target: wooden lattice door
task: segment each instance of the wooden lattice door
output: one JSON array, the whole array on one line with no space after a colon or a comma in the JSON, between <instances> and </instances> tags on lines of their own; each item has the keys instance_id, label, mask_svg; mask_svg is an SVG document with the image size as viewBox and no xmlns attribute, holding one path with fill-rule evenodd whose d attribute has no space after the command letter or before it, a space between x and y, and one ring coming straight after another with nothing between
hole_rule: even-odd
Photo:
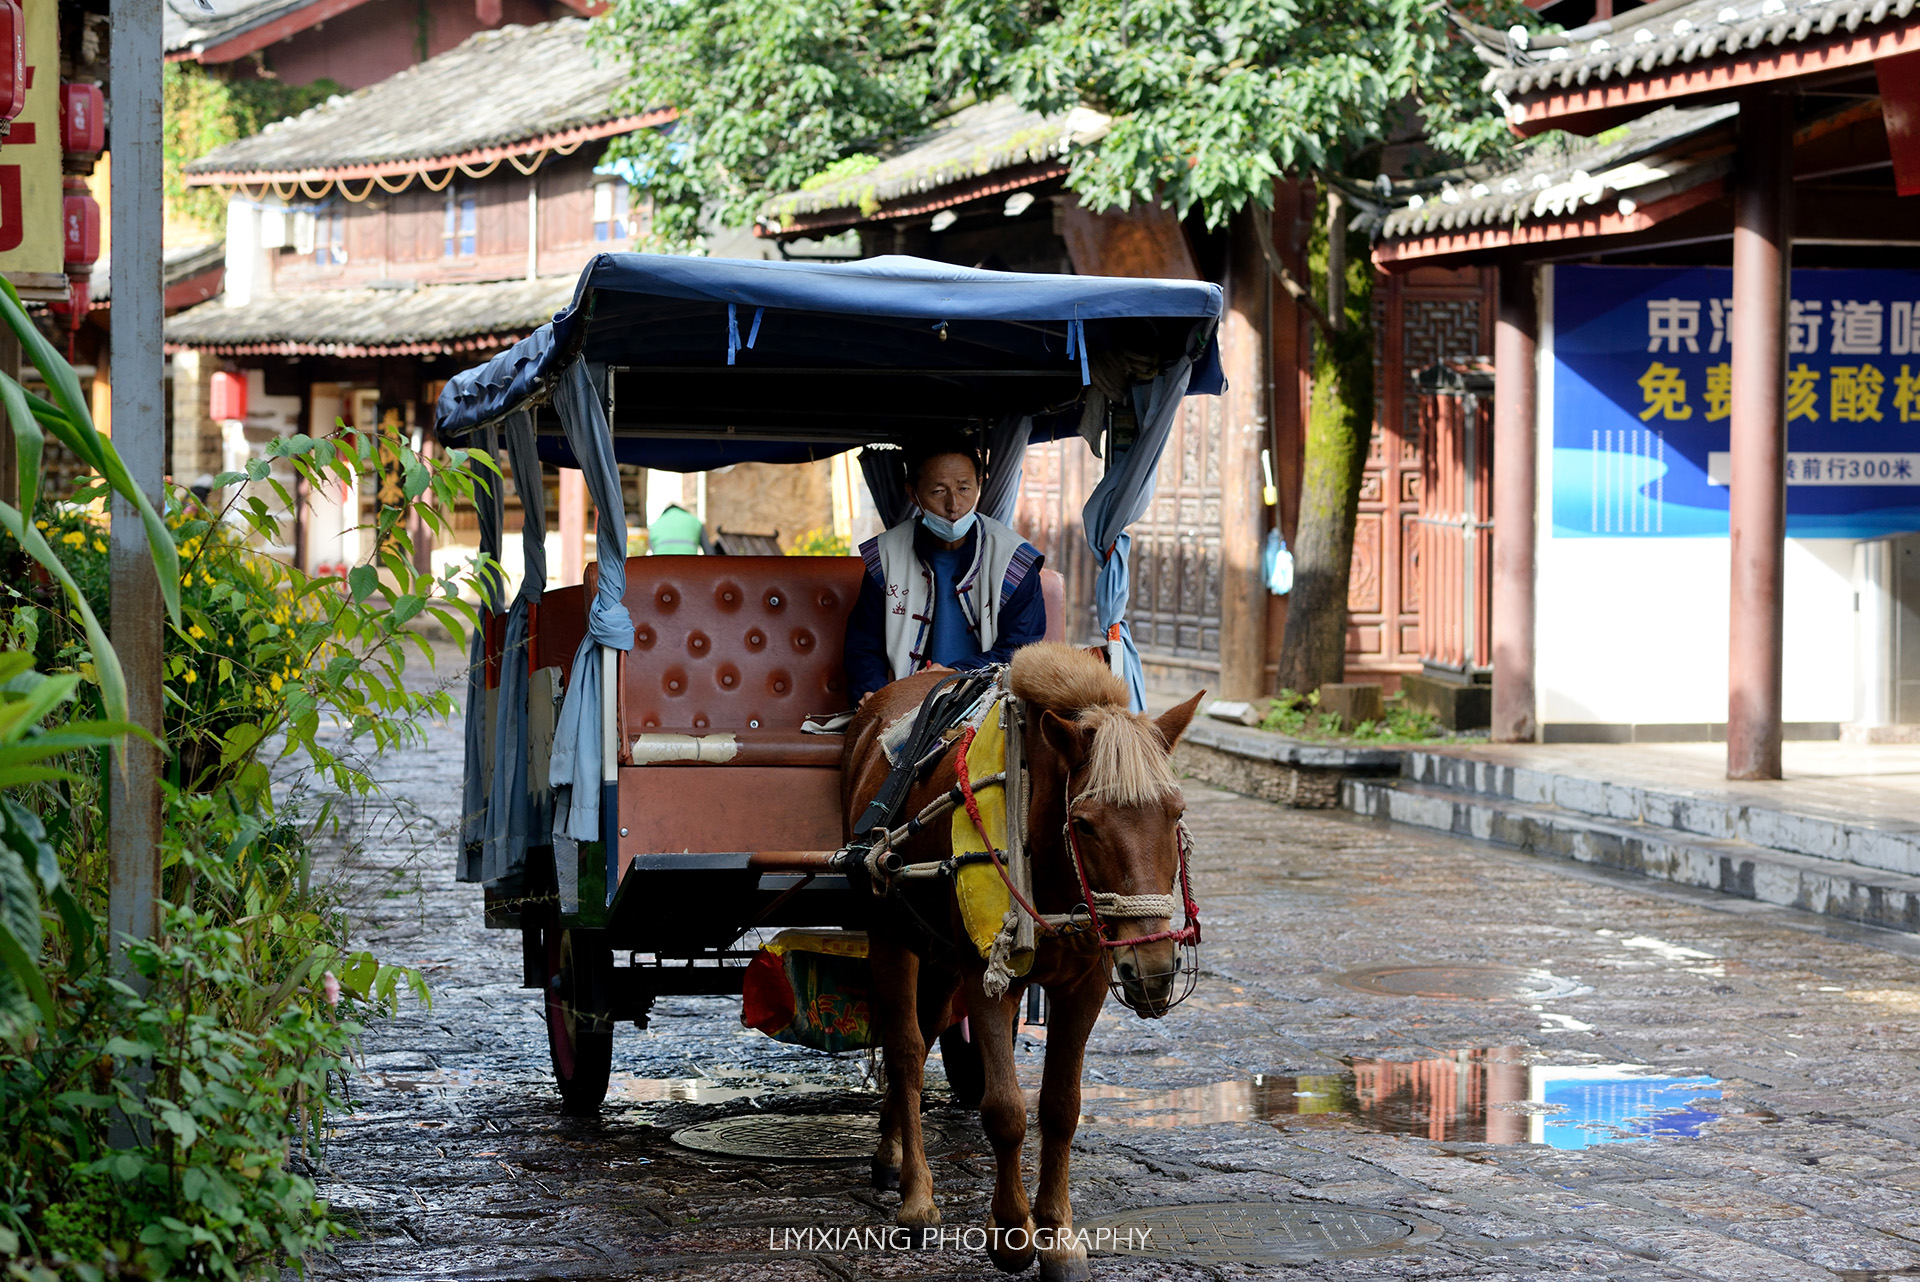
<instances>
[{"instance_id":1,"label":"wooden lattice door","mask_svg":"<svg viewBox=\"0 0 1920 1282\"><path fill-rule=\"evenodd\" d=\"M1461 360L1490 351L1495 273L1473 269L1424 268L1378 278L1374 291L1376 417L1360 493L1350 580L1347 652L1348 679L1392 678L1421 668L1420 508L1422 477L1416 373L1444 359Z\"/></svg>"}]
</instances>

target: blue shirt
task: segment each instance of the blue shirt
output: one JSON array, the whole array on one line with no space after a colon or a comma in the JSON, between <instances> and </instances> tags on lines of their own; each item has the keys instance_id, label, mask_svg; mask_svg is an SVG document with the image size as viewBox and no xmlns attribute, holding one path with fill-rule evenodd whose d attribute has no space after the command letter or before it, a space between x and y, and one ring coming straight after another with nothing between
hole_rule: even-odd
<instances>
[{"instance_id":1,"label":"blue shirt","mask_svg":"<svg viewBox=\"0 0 1920 1282\"><path fill-rule=\"evenodd\" d=\"M1037 553L1027 574L1002 601L996 643L991 650L981 651L955 595L954 583L972 561L978 531L971 531L961 547L948 553L916 522L915 550L935 573L933 617L928 642L934 662L957 669L970 669L1008 662L1017 648L1045 639L1047 622L1040 573L1045 559ZM885 584L870 573L863 576L861 589L848 623L845 644L845 668L852 703L895 680L886 650L885 621ZM950 568L943 574L938 558L951 558Z\"/></svg>"}]
</instances>

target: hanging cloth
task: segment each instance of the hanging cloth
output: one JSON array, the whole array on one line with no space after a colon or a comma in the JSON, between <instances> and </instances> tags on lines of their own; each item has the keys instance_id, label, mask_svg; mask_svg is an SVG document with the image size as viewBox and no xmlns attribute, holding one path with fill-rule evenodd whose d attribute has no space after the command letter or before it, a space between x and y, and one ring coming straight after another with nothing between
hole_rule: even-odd
<instances>
[{"instance_id":1,"label":"hanging cloth","mask_svg":"<svg viewBox=\"0 0 1920 1282\"><path fill-rule=\"evenodd\" d=\"M1100 564L1094 592L1097 619L1103 632L1121 641L1124 673L1134 711L1144 711L1144 677L1137 649L1125 619L1130 596L1128 565L1130 538L1125 529L1145 513L1154 493L1158 465L1193 372L1193 358L1184 355L1149 383L1134 385L1133 394L1140 425L1135 443L1109 460L1109 469L1083 506L1083 522L1087 540Z\"/></svg>"},{"instance_id":2,"label":"hanging cloth","mask_svg":"<svg viewBox=\"0 0 1920 1282\"><path fill-rule=\"evenodd\" d=\"M635 628L624 604L626 521L611 435L598 392L584 361L578 360L563 374L552 399L597 511L596 548L599 572L597 591L587 610L587 632L574 656L570 677L556 727L550 774L555 802L553 832L556 841L601 841L603 777L602 706L603 696L600 646L631 650ZM615 888L610 877L606 890L609 903Z\"/></svg>"},{"instance_id":3,"label":"hanging cloth","mask_svg":"<svg viewBox=\"0 0 1920 1282\"><path fill-rule=\"evenodd\" d=\"M511 413L506 420L506 441L515 487L522 504L524 570L521 585L507 618L496 705L492 776L480 879L488 884L521 872L529 844L547 844L544 831L536 839L535 800L530 789L528 756L530 683L528 657L531 609L543 596L546 573L544 538L544 482L529 411Z\"/></svg>"},{"instance_id":4,"label":"hanging cloth","mask_svg":"<svg viewBox=\"0 0 1920 1282\"><path fill-rule=\"evenodd\" d=\"M502 591L497 564L502 542L503 510L497 474L476 457L467 464L474 478L474 497L484 569L476 576L483 624L475 629L469 643L467 678L461 834L455 875L460 882L480 881L490 782L486 679L485 620L498 612ZM491 424L482 429L474 453L497 459L498 429Z\"/></svg>"}]
</instances>

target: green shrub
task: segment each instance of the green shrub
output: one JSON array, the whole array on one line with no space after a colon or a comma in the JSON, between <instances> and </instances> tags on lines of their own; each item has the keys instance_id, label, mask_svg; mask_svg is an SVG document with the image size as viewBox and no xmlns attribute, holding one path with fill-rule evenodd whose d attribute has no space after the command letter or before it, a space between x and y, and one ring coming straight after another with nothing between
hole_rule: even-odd
<instances>
[{"instance_id":1,"label":"green shrub","mask_svg":"<svg viewBox=\"0 0 1920 1282\"><path fill-rule=\"evenodd\" d=\"M1346 728L1339 713L1320 710L1318 691L1304 695L1284 688L1272 700L1260 728L1298 738L1363 742L1416 742L1447 738L1447 731L1429 711L1408 707L1400 693L1384 699L1384 718L1380 721L1363 721Z\"/></svg>"}]
</instances>

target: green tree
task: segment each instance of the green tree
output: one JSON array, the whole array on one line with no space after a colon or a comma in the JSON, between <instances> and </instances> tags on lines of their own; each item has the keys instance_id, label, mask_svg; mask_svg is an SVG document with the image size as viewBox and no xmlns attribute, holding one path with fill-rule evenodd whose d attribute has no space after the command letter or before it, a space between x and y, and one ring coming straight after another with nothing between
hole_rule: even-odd
<instances>
[{"instance_id":1,"label":"green tree","mask_svg":"<svg viewBox=\"0 0 1920 1282\"><path fill-rule=\"evenodd\" d=\"M1268 266L1315 322L1314 392L1307 441L1295 583L1280 667L1281 684L1309 691L1342 675L1349 568L1359 485L1372 422L1371 271L1366 230L1379 208L1373 186L1391 142L1431 169L1473 160L1507 143L1505 123L1478 86L1485 67L1453 30L1446 6L1413 0L955 0L717 0L697 7L674 0L618 0L602 20L602 40L634 72L633 107L673 104L681 114L672 131L625 141L670 235L691 235L703 215L725 226L750 221L765 197L796 188L837 161L878 150L971 96L1010 95L1023 106L1052 113L1086 104L1114 118L1105 140L1074 152L1067 186L1095 211L1157 201L1214 229L1241 217L1255 222L1254 242L1272 250L1267 220L1277 179L1310 176L1329 194L1311 288L1295 279L1271 251ZM1473 19L1503 29L1527 13L1512 0L1469 0Z\"/></svg>"},{"instance_id":2,"label":"green tree","mask_svg":"<svg viewBox=\"0 0 1920 1282\"><path fill-rule=\"evenodd\" d=\"M184 167L217 148L256 133L270 123L298 113L342 91L340 84L326 78L300 87L271 78L225 79L192 62L167 62L163 78L163 181L168 220L196 225L217 233L224 223L225 196L212 188L186 186Z\"/></svg>"}]
</instances>

